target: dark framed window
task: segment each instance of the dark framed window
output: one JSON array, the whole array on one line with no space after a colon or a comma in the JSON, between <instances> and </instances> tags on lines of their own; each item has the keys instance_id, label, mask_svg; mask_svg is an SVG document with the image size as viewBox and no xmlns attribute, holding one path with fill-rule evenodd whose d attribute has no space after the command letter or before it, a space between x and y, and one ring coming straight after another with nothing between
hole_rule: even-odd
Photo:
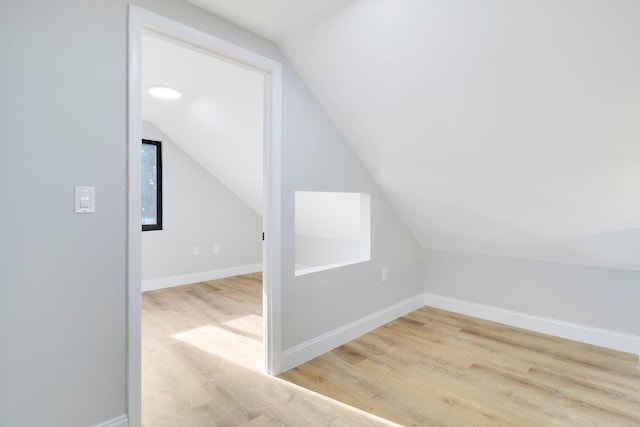
<instances>
[{"instance_id":1,"label":"dark framed window","mask_svg":"<svg viewBox=\"0 0 640 427\"><path fill-rule=\"evenodd\" d=\"M162 166L161 141L156 141L143 139L142 142L142 212L142 231L158 230L162 230Z\"/></svg>"}]
</instances>

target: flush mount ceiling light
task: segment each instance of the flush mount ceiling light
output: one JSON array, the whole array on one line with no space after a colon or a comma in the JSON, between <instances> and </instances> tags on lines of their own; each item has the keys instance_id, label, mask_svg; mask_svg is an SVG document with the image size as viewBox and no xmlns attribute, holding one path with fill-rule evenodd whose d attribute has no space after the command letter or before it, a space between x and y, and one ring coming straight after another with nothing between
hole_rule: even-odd
<instances>
[{"instance_id":1,"label":"flush mount ceiling light","mask_svg":"<svg viewBox=\"0 0 640 427\"><path fill-rule=\"evenodd\" d=\"M147 90L149 94L155 97L163 99L172 100L178 99L181 97L181 93L174 89L168 87L162 86L150 86Z\"/></svg>"}]
</instances>

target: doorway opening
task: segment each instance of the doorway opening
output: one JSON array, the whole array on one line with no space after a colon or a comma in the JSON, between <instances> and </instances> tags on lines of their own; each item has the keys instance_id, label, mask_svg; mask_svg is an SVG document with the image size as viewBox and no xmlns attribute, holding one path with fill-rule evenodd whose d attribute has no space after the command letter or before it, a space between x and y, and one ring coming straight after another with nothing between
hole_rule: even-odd
<instances>
[{"instance_id":1,"label":"doorway opening","mask_svg":"<svg viewBox=\"0 0 640 427\"><path fill-rule=\"evenodd\" d=\"M264 341L264 364L261 372L277 375L280 371L280 242L281 230L279 214L280 198L280 119L281 65L275 61L157 14L132 5L130 9L129 38L129 71L128 198L128 322L127 362L128 370L128 411L129 425L136 426L141 424L141 293L144 284L146 288L171 286L171 281L182 280L182 284L217 278L197 276L204 272L231 276L244 273L248 269L262 266L262 337ZM213 176L208 182L235 201L226 210L232 221L242 217L248 221L241 225L250 241L252 231L257 231L255 239L259 243L250 250L234 252L233 239L214 233L208 238L199 233L203 240L183 242L178 262L173 264L159 259L155 266L164 278L143 276L142 261L143 247L153 247L161 234L152 230L143 238L141 234L141 165L140 141L154 133L152 139L165 139L163 158L168 159L167 152L170 148L184 160L190 158L196 169ZM206 62L213 60L225 66L243 70L245 75L258 75L262 86L260 99L251 99L250 109L260 109L262 120L257 129L245 130L253 135L260 134L260 153L236 150L236 155L257 157L259 165L235 176L233 168L238 162L227 158L220 162L220 155L205 154L206 140L211 141L211 123L229 121L222 109L216 110L216 104L201 97L192 100L182 112L167 110L154 112L142 95L145 88L143 45L149 36L154 43L172 43L174 47L190 48L190 53L197 52L202 63L192 65L186 91L197 89L196 74L206 72ZM198 194L189 195L190 185L176 184L179 193L187 198L178 205L188 210L189 199L199 199ZM169 229L169 201L164 193L164 231ZM249 316L227 327L241 328L256 321ZM170 63L163 65L169 76L179 68ZM188 343L198 331L175 338ZM208 224L196 223L187 224L197 232ZM242 252L253 252L253 258L235 259ZM202 270L202 263L213 261L213 269ZM157 81L152 85L170 85L168 76L166 81ZM196 264L195 273L189 273L185 268ZM167 253L163 250L154 255L161 257ZM183 129L179 130L175 122L182 122ZM251 262L257 252L259 262ZM163 184L166 190L168 182L166 175ZM230 96L218 91L219 97ZM232 229L227 222L226 231ZM167 173L167 164L162 170Z\"/></svg>"},{"instance_id":2,"label":"doorway opening","mask_svg":"<svg viewBox=\"0 0 640 427\"><path fill-rule=\"evenodd\" d=\"M162 163L153 167L163 174L144 174L151 164L143 157L143 191L148 182L162 182L161 206L149 206L147 210L162 212L164 227L145 232L145 205L153 205L143 198L142 269L142 291L152 290L262 271L262 253L264 110L264 73L202 49L148 30L142 35L142 130L144 155L144 141L154 140L162 154ZM160 87L175 91L173 97L156 96L155 91Z\"/></svg>"}]
</instances>

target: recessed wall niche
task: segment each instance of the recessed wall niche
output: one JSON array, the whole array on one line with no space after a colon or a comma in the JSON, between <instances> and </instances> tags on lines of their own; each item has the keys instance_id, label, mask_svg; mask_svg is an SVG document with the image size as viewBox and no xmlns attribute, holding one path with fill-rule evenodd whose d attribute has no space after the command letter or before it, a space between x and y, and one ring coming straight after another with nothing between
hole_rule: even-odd
<instances>
[{"instance_id":1,"label":"recessed wall niche","mask_svg":"<svg viewBox=\"0 0 640 427\"><path fill-rule=\"evenodd\" d=\"M366 261L370 261L370 193L332 192L306 191L295 191L295 275L298 276Z\"/></svg>"}]
</instances>

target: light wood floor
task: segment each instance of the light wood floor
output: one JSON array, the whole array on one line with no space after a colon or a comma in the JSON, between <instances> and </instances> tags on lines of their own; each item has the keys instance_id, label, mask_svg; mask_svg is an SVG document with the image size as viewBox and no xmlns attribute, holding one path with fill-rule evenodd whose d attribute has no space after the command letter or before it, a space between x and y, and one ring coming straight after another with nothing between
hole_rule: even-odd
<instances>
[{"instance_id":1,"label":"light wood floor","mask_svg":"<svg viewBox=\"0 0 640 427\"><path fill-rule=\"evenodd\" d=\"M262 374L263 360L261 305L261 274L255 274L142 293L143 426L148 427L251 426L392 426L393 424L280 379Z\"/></svg>"},{"instance_id":2,"label":"light wood floor","mask_svg":"<svg viewBox=\"0 0 640 427\"><path fill-rule=\"evenodd\" d=\"M632 355L542 335L431 308L423 308L275 378L262 374L261 276L257 274L143 293L143 423L145 427L180 426L466 426L640 426L640 374L636 371L637 358Z\"/></svg>"}]
</instances>

